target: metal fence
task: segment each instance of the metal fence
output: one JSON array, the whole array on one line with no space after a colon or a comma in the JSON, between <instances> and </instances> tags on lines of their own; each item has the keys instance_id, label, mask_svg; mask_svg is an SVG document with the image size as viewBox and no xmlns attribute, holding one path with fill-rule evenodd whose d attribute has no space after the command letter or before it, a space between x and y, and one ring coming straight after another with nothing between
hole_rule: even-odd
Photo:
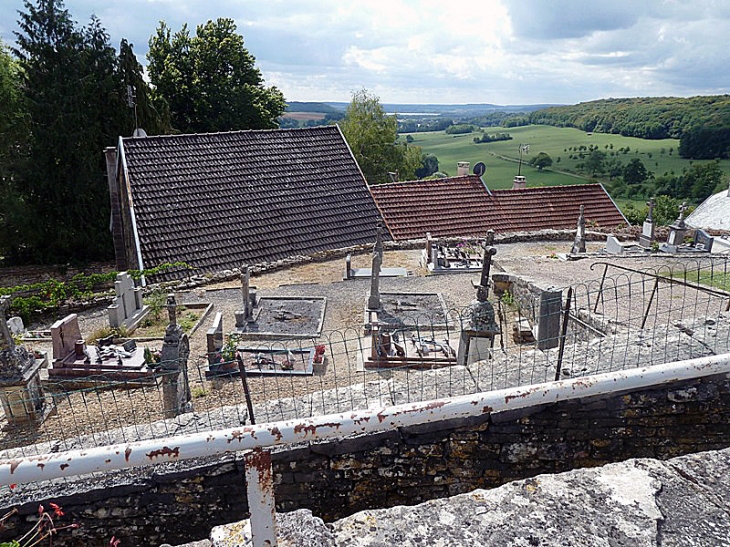
<instances>
[{"instance_id":1,"label":"metal fence","mask_svg":"<svg viewBox=\"0 0 730 547\"><path fill-rule=\"evenodd\" d=\"M595 263L597 280L550 293L552 300L537 292L523 299L508 291L499 298L491 295L496 318L502 330L493 338L474 339L466 365L455 364L462 331L472 318L472 309L452 309L445 315L418 315L366 332L362 328L328 332L315 339L240 343L271 355L288 354L305 361L322 345L325 352L311 363L311 374L248 372L243 378L235 362L218 377L209 375L209 356L197 356L188 362L187 375L192 397L189 411L170 419L162 397L163 372L145 381L92 379L44 383L46 406L52 412L41 424L25 427L4 426L0 435L0 459L4 459L234 427L251 422L264 423L464 395L730 352L730 270L726 259L685 260L662 268L640 271L613 264ZM385 368L372 361L373 347L381 347L383 332L388 334L387 342L401 349L403 364L389 362ZM518 326L526 320L532 324L535 341L526 341Z\"/></svg>"}]
</instances>

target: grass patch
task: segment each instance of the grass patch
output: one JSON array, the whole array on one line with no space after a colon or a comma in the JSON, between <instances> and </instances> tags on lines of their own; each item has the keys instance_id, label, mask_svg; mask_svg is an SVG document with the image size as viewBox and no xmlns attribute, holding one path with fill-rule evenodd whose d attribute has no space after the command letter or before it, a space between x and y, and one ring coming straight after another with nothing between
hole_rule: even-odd
<instances>
[{"instance_id":1,"label":"grass patch","mask_svg":"<svg viewBox=\"0 0 730 547\"><path fill-rule=\"evenodd\" d=\"M730 293L730 272L715 272L704 270L693 270L695 271L679 272L672 272L672 279L680 279L689 283L693 283L720 290Z\"/></svg>"},{"instance_id":2,"label":"grass patch","mask_svg":"<svg viewBox=\"0 0 730 547\"><path fill-rule=\"evenodd\" d=\"M162 338L169 323L169 321L166 313L157 315L150 313L139 325L132 335L136 338ZM190 332L205 311L204 309L190 309L184 306L177 306L177 322L185 333Z\"/></svg>"},{"instance_id":3,"label":"grass patch","mask_svg":"<svg viewBox=\"0 0 730 547\"><path fill-rule=\"evenodd\" d=\"M513 179L518 170L519 144L530 144L530 151L523 158L521 174L527 176L528 186L545 186L589 183L591 178L577 172L576 165L586 160L568 158L576 153L567 149L592 145L609 154L614 153L624 165L635 158L639 158L648 170L658 176L667 173L680 173L694 163L701 164L715 160L687 160L678 155L679 139L648 140L611 134L594 133L590 134L574 128L562 128L540 125L511 128L485 128L486 133L505 132L512 136L513 140L477 144L473 142L474 136L481 136L480 132L462 135L448 135L443 131L410 134L413 138L413 144L421 147L424 152L436 155L439 161L439 170L450 175L456 175L456 166L458 161L469 161L472 166L478 162L484 162L487 168L484 180L489 187L495 189L511 188ZM552 168L539 171L526 163L539 152L546 152L553 160ZM730 160L723 160L719 163L726 174L730 173ZM624 153L618 151L627 147L630 152ZM604 183L608 179L598 179Z\"/></svg>"}]
</instances>

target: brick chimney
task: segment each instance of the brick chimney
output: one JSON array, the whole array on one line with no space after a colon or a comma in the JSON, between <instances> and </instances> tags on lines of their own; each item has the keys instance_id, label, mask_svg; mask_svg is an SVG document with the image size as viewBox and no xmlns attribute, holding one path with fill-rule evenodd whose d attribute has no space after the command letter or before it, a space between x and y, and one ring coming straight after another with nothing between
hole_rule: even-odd
<instances>
[{"instance_id":1,"label":"brick chimney","mask_svg":"<svg viewBox=\"0 0 730 547\"><path fill-rule=\"evenodd\" d=\"M512 189L515 190L525 189L526 187L526 176L516 175L513 181L513 185Z\"/></svg>"},{"instance_id":2,"label":"brick chimney","mask_svg":"<svg viewBox=\"0 0 730 547\"><path fill-rule=\"evenodd\" d=\"M470 162L457 162L457 176L465 176L469 174Z\"/></svg>"}]
</instances>

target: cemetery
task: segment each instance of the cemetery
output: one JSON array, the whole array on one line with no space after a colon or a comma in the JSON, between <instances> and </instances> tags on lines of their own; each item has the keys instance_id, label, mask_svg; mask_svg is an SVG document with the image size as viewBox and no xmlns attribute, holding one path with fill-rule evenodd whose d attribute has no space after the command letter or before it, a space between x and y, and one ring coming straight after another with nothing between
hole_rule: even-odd
<instances>
[{"instance_id":1,"label":"cemetery","mask_svg":"<svg viewBox=\"0 0 730 547\"><path fill-rule=\"evenodd\" d=\"M642 248L629 264L616 254L607 261L603 242L588 239L579 215L575 230L561 241L503 244L500 235L489 232L471 243L471 270L457 275L437 275L424 259L428 237L415 248L394 249L377 235L365 253L351 254L347 270L369 270L369 276L342 276L341 258L267 273L256 272L244 263L226 282L171 291L166 303L167 326L163 338L149 344L140 340L86 342L92 331L146 307L115 292L117 311L100 315L68 314L44 329L51 335L26 342L29 349L17 352L18 320L0 318L1 347L34 358L13 359L14 374L0 374L0 396L4 409L0 456L27 454L28 445L41 454L55 446L84 448L103 443L162 438L170 431L187 433L332 414L549 382L727 351L730 344L730 292L717 285L729 275L728 261L703 250L711 244L695 229L693 251L656 252ZM186 335L181 329L178 306L208 310L200 328ZM577 258L563 262L553 257L561 248ZM409 275L382 276L386 268L403 268ZM128 295L153 290L126 286ZM84 392L72 388L86 382Z\"/></svg>"}]
</instances>

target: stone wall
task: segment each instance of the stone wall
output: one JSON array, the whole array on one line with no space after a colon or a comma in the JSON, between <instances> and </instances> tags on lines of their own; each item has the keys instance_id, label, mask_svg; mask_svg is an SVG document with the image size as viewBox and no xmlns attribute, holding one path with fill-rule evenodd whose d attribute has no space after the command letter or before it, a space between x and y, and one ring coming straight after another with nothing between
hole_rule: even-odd
<instances>
[{"instance_id":1,"label":"stone wall","mask_svg":"<svg viewBox=\"0 0 730 547\"><path fill-rule=\"evenodd\" d=\"M730 447L730 381L724 376L680 382L647 390L558 403L521 410L407 428L353 438L275 450L273 457L277 506L281 512L305 507L327 520L337 519L364 509L416 503L482 488L491 488L513 480L638 457L667 459L678 455ZM38 500L51 500L63 506L68 515L64 520L81 523L80 529L64 532L55 539L55 545L105 544L112 535L122 539L122 545L155 545L165 542L173 544L206 537L212 525L242 519L247 511L241 456L231 455L217 461L186 463L122 472L97 478L38 486L37 493L24 489L20 516L12 517L0 540L8 539L35 519Z\"/></svg>"}]
</instances>

